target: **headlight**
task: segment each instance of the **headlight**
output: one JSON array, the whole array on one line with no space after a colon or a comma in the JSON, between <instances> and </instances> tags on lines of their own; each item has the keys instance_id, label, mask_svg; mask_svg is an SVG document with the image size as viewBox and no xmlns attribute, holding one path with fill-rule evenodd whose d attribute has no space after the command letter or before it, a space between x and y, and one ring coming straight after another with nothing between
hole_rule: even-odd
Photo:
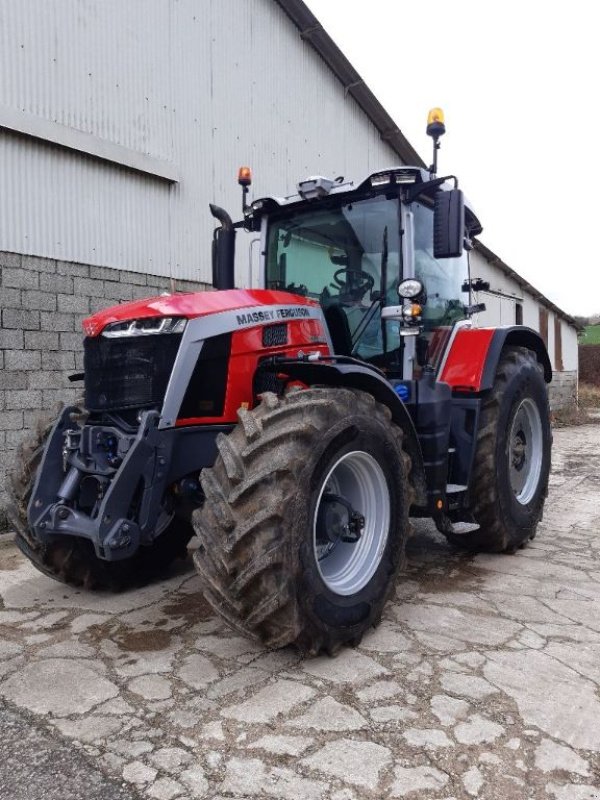
<instances>
[{"instance_id":1,"label":"headlight","mask_svg":"<svg viewBox=\"0 0 600 800\"><path fill-rule=\"evenodd\" d=\"M398 286L398 295L405 299L412 299L422 294L424 290L422 282L417 279L405 279Z\"/></svg>"},{"instance_id":2,"label":"headlight","mask_svg":"<svg viewBox=\"0 0 600 800\"><path fill-rule=\"evenodd\" d=\"M186 318L168 317L155 317L149 318L112 323L106 326L101 335L108 338L133 337L157 334L169 334L182 333L187 323Z\"/></svg>"}]
</instances>

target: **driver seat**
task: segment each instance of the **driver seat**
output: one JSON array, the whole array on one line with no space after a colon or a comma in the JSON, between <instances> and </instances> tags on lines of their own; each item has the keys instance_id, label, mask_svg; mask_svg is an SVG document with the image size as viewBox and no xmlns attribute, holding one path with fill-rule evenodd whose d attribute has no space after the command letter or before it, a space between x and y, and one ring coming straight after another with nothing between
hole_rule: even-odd
<instances>
[{"instance_id":1,"label":"driver seat","mask_svg":"<svg viewBox=\"0 0 600 800\"><path fill-rule=\"evenodd\" d=\"M341 306L332 304L324 309L324 316L328 328L335 355L351 356L353 346L351 333L348 319Z\"/></svg>"}]
</instances>

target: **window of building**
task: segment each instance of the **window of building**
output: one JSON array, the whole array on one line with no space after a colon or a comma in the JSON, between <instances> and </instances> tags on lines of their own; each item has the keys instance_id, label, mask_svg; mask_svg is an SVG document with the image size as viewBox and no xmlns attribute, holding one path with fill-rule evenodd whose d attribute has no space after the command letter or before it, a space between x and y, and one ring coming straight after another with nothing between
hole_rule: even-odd
<instances>
[{"instance_id":1,"label":"window of building","mask_svg":"<svg viewBox=\"0 0 600 800\"><path fill-rule=\"evenodd\" d=\"M564 371L562 351L562 327L560 319L555 316L554 323L554 336L555 358L555 369L558 371Z\"/></svg>"},{"instance_id":2,"label":"window of building","mask_svg":"<svg viewBox=\"0 0 600 800\"><path fill-rule=\"evenodd\" d=\"M542 338L547 348L548 345L548 311L543 308L539 308L539 331Z\"/></svg>"},{"instance_id":3,"label":"window of building","mask_svg":"<svg viewBox=\"0 0 600 800\"><path fill-rule=\"evenodd\" d=\"M515 325L523 325L523 306L519 303L515 303Z\"/></svg>"}]
</instances>

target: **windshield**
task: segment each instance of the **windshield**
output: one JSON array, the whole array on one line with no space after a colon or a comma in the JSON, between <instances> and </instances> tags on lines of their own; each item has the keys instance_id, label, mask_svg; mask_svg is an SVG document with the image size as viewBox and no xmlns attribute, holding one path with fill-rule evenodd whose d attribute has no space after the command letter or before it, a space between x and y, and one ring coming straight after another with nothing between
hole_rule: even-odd
<instances>
[{"instance_id":1,"label":"windshield","mask_svg":"<svg viewBox=\"0 0 600 800\"><path fill-rule=\"evenodd\" d=\"M382 326L380 316L382 293L392 302L396 302L400 265L399 246L399 200L379 196L334 207L304 209L271 222L268 233L266 288L284 290L318 299L324 309L336 352L368 359L399 345L399 337Z\"/></svg>"}]
</instances>

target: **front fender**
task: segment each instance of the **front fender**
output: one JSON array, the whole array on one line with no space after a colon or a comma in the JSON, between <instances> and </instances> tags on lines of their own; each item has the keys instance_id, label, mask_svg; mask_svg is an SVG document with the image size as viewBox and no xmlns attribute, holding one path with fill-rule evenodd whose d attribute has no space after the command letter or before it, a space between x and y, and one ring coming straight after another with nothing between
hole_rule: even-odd
<instances>
[{"instance_id":1,"label":"front fender","mask_svg":"<svg viewBox=\"0 0 600 800\"><path fill-rule=\"evenodd\" d=\"M439 380L447 383L457 392L478 393L492 388L502 351L505 347L512 346L524 347L533 351L543 368L545 381L549 383L552 379L552 369L546 347L539 333L525 326L508 326L496 328L460 328L450 343L450 349L444 361Z\"/></svg>"}]
</instances>

